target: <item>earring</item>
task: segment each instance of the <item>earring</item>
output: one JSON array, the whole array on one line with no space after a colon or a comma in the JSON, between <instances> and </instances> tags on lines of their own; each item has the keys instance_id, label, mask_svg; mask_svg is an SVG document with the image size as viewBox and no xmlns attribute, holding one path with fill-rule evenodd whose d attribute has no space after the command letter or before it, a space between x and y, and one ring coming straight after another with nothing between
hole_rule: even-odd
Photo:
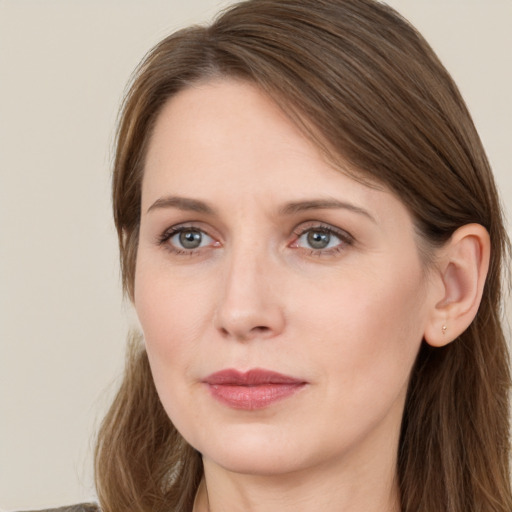
<instances>
[{"instance_id":1,"label":"earring","mask_svg":"<svg viewBox=\"0 0 512 512\"><path fill-rule=\"evenodd\" d=\"M444 324L442 327L442 333L443 335L446 334L447 328L446 324L445 326Z\"/></svg>"}]
</instances>

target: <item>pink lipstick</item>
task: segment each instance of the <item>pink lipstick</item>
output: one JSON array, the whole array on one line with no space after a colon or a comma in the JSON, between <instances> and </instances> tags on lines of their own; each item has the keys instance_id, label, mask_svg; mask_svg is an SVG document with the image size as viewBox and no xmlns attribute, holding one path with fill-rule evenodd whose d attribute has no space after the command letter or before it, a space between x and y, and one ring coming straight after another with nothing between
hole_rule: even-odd
<instances>
[{"instance_id":1,"label":"pink lipstick","mask_svg":"<svg viewBox=\"0 0 512 512\"><path fill-rule=\"evenodd\" d=\"M271 371L260 369L253 369L243 373L233 369L227 369L212 374L202 381L208 385L210 392L215 399L235 409L253 410L265 408L275 402L288 397L304 387L307 382Z\"/></svg>"}]
</instances>

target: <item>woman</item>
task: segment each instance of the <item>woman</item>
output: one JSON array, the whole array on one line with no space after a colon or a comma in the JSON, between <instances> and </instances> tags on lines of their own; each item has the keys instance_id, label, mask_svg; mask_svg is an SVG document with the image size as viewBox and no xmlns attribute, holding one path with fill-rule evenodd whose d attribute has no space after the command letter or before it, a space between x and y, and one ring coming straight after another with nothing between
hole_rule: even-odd
<instances>
[{"instance_id":1,"label":"woman","mask_svg":"<svg viewBox=\"0 0 512 512\"><path fill-rule=\"evenodd\" d=\"M366 511L510 511L512 506L509 467L508 395L510 382L508 355L499 315L502 271L508 247L495 186L480 140L456 86L422 37L389 7L369 0L249 0L226 11L209 27L184 29L161 42L142 62L125 102L119 129L114 175L114 214L119 235L124 286L138 313L144 336L132 341L124 381L100 432L96 456L97 487L103 511L335 510Z\"/></svg>"}]
</instances>

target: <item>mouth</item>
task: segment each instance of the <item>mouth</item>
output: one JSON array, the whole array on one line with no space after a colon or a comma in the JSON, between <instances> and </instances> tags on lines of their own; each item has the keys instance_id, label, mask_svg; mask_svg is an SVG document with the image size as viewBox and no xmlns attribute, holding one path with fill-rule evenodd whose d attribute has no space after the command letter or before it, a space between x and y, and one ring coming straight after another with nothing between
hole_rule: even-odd
<instances>
[{"instance_id":1,"label":"mouth","mask_svg":"<svg viewBox=\"0 0 512 512\"><path fill-rule=\"evenodd\" d=\"M208 387L211 394L216 400L234 409L251 410L262 409L291 396L304 387L308 382L265 369L254 369L244 372L232 369L227 369L209 375L203 381Z\"/></svg>"}]
</instances>

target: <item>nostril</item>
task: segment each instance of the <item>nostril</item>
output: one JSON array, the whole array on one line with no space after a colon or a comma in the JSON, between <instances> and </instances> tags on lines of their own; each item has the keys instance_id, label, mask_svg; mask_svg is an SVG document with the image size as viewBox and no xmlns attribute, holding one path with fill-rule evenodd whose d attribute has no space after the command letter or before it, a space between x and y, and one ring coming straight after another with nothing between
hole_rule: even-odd
<instances>
[{"instance_id":1,"label":"nostril","mask_svg":"<svg viewBox=\"0 0 512 512\"><path fill-rule=\"evenodd\" d=\"M228 337L232 336L237 339L242 341L246 341L261 336L265 336L273 330L270 327L262 325L263 326L256 326L249 329L235 329L231 330L227 328L223 327L220 328L220 332L223 337Z\"/></svg>"},{"instance_id":2,"label":"nostril","mask_svg":"<svg viewBox=\"0 0 512 512\"><path fill-rule=\"evenodd\" d=\"M270 328L266 326L257 326L252 329L252 330L258 332L266 332L270 330Z\"/></svg>"}]
</instances>

